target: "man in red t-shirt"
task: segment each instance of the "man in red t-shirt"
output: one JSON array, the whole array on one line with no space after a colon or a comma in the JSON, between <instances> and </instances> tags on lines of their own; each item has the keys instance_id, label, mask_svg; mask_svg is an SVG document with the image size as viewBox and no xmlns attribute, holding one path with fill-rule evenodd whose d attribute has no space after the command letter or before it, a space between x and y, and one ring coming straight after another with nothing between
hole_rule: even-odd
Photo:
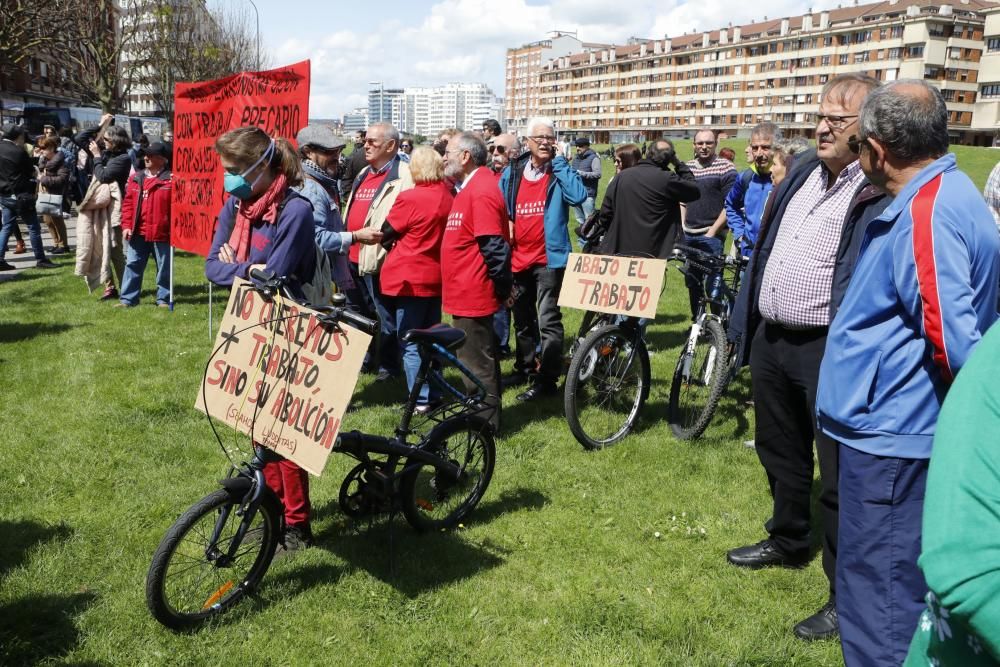
<instances>
[{"instance_id":1,"label":"man in red t-shirt","mask_svg":"<svg viewBox=\"0 0 1000 667\"><path fill-rule=\"evenodd\" d=\"M506 208L494 176L486 166L488 159L487 148L482 139L468 131L454 136L449 142L445 154L445 175L454 181L458 190L446 226L441 249L442 289L442 306L444 311L452 316L453 325L466 333L466 341L458 352L458 358L487 387L488 401L496 408L489 420L499 430L500 405L499 358L493 326L493 315L508 300L512 288L511 259ZM472 392L476 387L466 380L466 390Z\"/></svg>"}]
</instances>

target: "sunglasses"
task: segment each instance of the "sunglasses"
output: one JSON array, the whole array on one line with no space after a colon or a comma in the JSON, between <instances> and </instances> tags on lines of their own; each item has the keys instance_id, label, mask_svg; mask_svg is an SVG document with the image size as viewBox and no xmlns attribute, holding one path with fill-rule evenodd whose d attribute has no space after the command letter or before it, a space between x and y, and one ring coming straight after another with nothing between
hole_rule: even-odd
<instances>
[{"instance_id":1,"label":"sunglasses","mask_svg":"<svg viewBox=\"0 0 1000 667\"><path fill-rule=\"evenodd\" d=\"M867 138L860 138L856 135L851 135L847 142L848 147L851 152L855 154L859 154L860 152L861 146L867 143Z\"/></svg>"},{"instance_id":2,"label":"sunglasses","mask_svg":"<svg viewBox=\"0 0 1000 667\"><path fill-rule=\"evenodd\" d=\"M503 156L506 152L506 147L499 145L493 145L488 147L488 151L491 153L496 153Z\"/></svg>"},{"instance_id":3,"label":"sunglasses","mask_svg":"<svg viewBox=\"0 0 1000 667\"><path fill-rule=\"evenodd\" d=\"M402 145L401 143L401 148L404 149L411 148L412 146L411 144L403 143Z\"/></svg>"}]
</instances>

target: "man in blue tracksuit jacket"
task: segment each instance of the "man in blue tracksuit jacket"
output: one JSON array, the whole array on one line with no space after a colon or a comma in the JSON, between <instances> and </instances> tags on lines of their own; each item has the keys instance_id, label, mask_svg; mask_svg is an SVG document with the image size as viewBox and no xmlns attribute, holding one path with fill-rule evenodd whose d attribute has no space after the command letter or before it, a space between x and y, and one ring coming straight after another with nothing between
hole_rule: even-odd
<instances>
[{"instance_id":1,"label":"man in blue tracksuit jacket","mask_svg":"<svg viewBox=\"0 0 1000 667\"><path fill-rule=\"evenodd\" d=\"M860 111L858 143L860 165L872 183L896 197L867 227L851 282L830 328L820 371L816 402L819 429L840 443L838 558L836 568L837 608L846 665L901 665L922 610L926 585L917 566L925 479L938 413L947 389L986 330L995 322L1000 262L1000 242L992 216L971 180L957 169L954 154L948 154L947 109L938 90L920 80L899 80L870 93Z\"/></svg>"},{"instance_id":2,"label":"man in blue tracksuit jacket","mask_svg":"<svg viewBox=\"0 0 1000 667\"><path fill-rule=\"evenodd\" d=\"M742 255L749 256L756 242L766 202L773 186L770 170L773 158L773 145L780 131L773 123L763 122L753 128L748 146L753 157L753 162L749 168L741 173L734 183L726 197L725 204L728 225Z\"/></svg>"},{"instance_id":3,"label":"man in blue tracksuit jacket","mask_svg":"<svg viewBox=\"0 0 1000 667\"><path fill-rule=\"evenodd\" d=\"M499 185L505 200L512 227L512 261L516 298L513 308L516 338L515 375L504 383L509 386L531 379L531 386L516 397L522 402L557 393L557 383L562 370L563 327L558 301L563 275L571 248L568 227L569 206L581 205L588 196L580 175L557 150L553 122L544 118L532 118L527 124L528 133L527 152L509 164L500 177ZM540 344L540 368L535 372L535 349Z\"/></svg>"}]
</instances>

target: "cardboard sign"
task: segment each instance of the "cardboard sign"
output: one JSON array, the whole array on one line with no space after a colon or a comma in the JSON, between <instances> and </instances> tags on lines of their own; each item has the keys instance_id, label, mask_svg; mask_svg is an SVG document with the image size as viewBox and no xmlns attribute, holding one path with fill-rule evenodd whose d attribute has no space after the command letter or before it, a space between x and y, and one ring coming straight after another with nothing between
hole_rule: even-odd
<instances>
[{"instance_id":1,"label":"cardboard sign","mask_svg":"<svg viewBox=\"0 0 1000 667\"><path fill-rule=\"evenodd\" d=\"M598 312L655 319L657 305L663 286L667 260L570 253L558 302L559 306Z\"/></svg>"},{"instance_id":2,"label":"cardboard sign","mask_svg":"<svg viewBox=\"0 0 1000 667\"><path fill-rule=\"evenodd\" d=\"M338 330L318 322L315 311L290 302L266 302L244 281L237 279L234 283L227 309L213 350L217 350L206 373L203 396L200 386L195 407L250 436L257 442L275 451L315 475L321 474L340 427L342 419L354 390L371 337L342 323Z\"/></svg>"},{"instance_id":3,"label":"cardboard sign","mask_svg":"<svg viewBox=\"0 0 1000 667\"><path fill-rule=\"evenodd\" d=\"M310 87L310 62L304 61L293 65L263 72L244 72L211 82L175 84L174 142L172 168L171 242L174 247L206 256L210 248L218 216L227 197L223 189L223 173L213 146L216 139L229 130L245 126L257 126L272 136L292 139L308 121L308 103Z\"/></svg>"}]
</instances>

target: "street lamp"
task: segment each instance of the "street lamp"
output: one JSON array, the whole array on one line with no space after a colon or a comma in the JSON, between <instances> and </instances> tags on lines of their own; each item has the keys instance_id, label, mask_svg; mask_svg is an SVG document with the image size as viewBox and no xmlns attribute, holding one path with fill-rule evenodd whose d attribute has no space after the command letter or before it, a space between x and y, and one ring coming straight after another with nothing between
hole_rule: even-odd
<instances>
[{"instance_id":1,"label":"street lamp","mask_svg":"<svg viewBox=\"0 0 1000 667\"><path fill-rule=\"evenodd\" d=\"M255 69L259 71L261 66L260 36L260 29L259 12L254 0L248 0L255 12L256 26L256 52Z\"/></svg>"}]
</instances>

